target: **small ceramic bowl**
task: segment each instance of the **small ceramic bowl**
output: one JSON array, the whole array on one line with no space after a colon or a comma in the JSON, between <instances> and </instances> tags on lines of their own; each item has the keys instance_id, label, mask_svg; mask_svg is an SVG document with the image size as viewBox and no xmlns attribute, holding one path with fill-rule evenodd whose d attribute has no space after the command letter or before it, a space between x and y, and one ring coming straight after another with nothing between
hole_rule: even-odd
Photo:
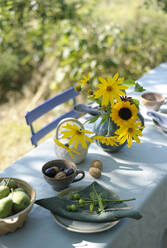
<instances>
[{"instance_id":1,"label":"small ceramic bowl","mask_svg":"<svg viewBox=\"0 0 167 248\"><path fill-rule=\"evenodd\" d=\"M141 95L141 99L143 104L146 108L151 109L157 111L158 111L162 104L163 105L165 102L165 97L158 93L154 92L146 92Z\"/></svg>"},{"instance_id":2,"label":"small ceramic bowl","mask_svg":"<svg viewBox=\"0 0 167 248\"><path fill-rule=\"evenodd\" d=\"M46 181L57 191L63 190L69 186L69 184L77 182L81 180L85 177L85 175L84 171L80 170L78 170L74 162L73 162L69 160L57 159L58 160L53 160L49 161L45 164L43 165L42 170L43 175ZM74 171L75 172L68 176L67 176L64 178L60 178L58 179L54 177L48 177L50 176L46 175L46 171L49 167L50 168L55 166L59 168L59 171L62 171L69 168L72 168ZM82 175L80 177L76 177L80 174Z\"/></svg>"},{"instance_id":3,"label":"small ceramic bowl","mask_svg":"<svg viewBox=\"0 0 167 248\"><path fill-rule=\"evenodd\" d=\"M27 207L23 210L19 212L18 213L5 218L0 218L0 235L1 235L8 234L6 233L17 231L15 230L23 226L24 223L27 218L28 213L29 213L32 208L35 201L35 197L36 195L34 189L26 182L20 179L10 177L10 179L13 179L17 183L19 187L22 187L29 196L30 198L30 203L28 207ZM0 179L0 183L3 179L9 179L9 177L1 177Z\"/></svg>"}]
</instances>

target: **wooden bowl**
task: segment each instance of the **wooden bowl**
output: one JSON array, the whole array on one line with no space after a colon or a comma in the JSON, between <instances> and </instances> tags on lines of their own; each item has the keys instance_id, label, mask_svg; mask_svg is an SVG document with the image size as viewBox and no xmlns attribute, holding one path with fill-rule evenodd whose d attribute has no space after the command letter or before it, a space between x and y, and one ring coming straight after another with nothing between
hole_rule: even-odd
<instances>
[{"instance_id":1,"label":"wooden bowl","mask_svg":"<svg viewBox=\"0 0 167 248\"><path fill-rule=\"evenodd\" d=\"M10 177L10 179L16 180L15 181L19 187L22 187L29 196L30 198L30 203L28 207L27 207L23 210L19 212L18 213L5 218L0 218L0 235L8 234L6 233L17 231L15 230L21 227L22 227L26 219L28 214L32 208L33 205L35 201L35 197L36 195L34 189L26 182L20 179ZM1 177L0 179L0 183L3 179L9 179L9 177Z\"/></svg>"},{"instance_id":2,"label":"wooden bowl","mask_svg":"<svg viewBox=\"0 0 167 248\"><path fill-rule=\"evenodd\" d=\"M146 108L151 109L157 111L158 111L161 106L165 101L165 97L158 93L154 92L146 92L141 95L141 99L143 104Z\"/></svg>"}]
</instances>

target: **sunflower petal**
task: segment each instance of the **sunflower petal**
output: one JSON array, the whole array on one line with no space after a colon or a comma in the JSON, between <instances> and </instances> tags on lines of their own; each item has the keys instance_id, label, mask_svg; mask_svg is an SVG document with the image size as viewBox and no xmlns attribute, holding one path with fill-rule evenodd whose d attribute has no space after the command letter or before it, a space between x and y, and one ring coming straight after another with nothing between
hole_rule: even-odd
<instances>
[{"instance_id":1,"label":"sunflower petal","mask_svg":"<svg viewBox=\"0 0 167 248\"><path fill-rule=\"evenodd\" d=\"M98 78L101 83L105 85L107 85L107 82L104 78L100 77Z\"/></svg>"},{"instance_id":2,"label":"sunflower petal","mask_svg":"<svg viewBox=\"0 0 167 248\"><path fill-rule=\"evenodd\" d=\"M72 159L73 157L74 159L74 156L71 151L70 149L69 151L68 151Z\"/></svg>"},{"instance_id":3,"label":"sunflower petal","mask_svg":"<svg viewBox=\"0 0 167 248\"><path fill-rule=\"evenodd\" d=\"M79 137L78 137L75 139L74 148L77 149L79 141Z\"/></svg>"},{"instance_id":4,"label":"sunflower petal","mask_svg":"<svg viewBox=\"0 0 167 248\"><path fill-rule=\"evenodd\" d=\"M81 144L83 148L87 149L87 144L84 138L85 137L80 136L79 139Z\"/></svg>"},{"instance_id":5,"label":"sunflower petal","mask_svg":"<svg viewBox=\"0 0 167 248\"><path fill-rule=\"evenodd\" d=\"M133 140L131 136L129 136L127 140L128 144L128 148L130 148L132 145Z\"/></svg>"},{"instance_id":6,"label":"sunflower petal","mask_svg":"<svg viewBox=\"0 0 167 248\"><path fill-rule=\"evenodd\" d=\"M115 81L118 79L119 75L118 71L114 76L113 79Z\"/></svg>"},{"instance_id":7,"label":"sunflower petal","mask_svg":"<svg viewBox=\"0 0 167 248\"><path fill-rule=\"evenodd\" d=\"M71 137L68 143L70 145L72 145L74 142L76 138L76 135L75 135Z\"/></svg>"}]
</instances>

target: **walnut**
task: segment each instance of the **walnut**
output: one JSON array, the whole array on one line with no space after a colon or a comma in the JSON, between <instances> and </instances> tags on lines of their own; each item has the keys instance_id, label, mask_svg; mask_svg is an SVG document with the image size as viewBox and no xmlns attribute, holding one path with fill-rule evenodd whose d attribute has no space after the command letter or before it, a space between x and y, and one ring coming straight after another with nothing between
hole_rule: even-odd
<instances>
[{"instance_id":1,"label":"walnut","mask_svg":"<svg viewBox=\"0 0 167 248\"><path fill-rule=\"evenodd\" d=\"M55 176L54 178L60 180L61 179L65 179L66 178L66 174L63 172L58 172Z\"/></svg>"},{"instance_id":2,"label":"walnut","mask_svg":"<svg viewBox=\"0 0 167 248\"><path fill-rule=\"evenodd\" d=\"M57 174L59 171L59 167L57 166L53 166L52 169L53 167L56 171Z\"/></svg>"},{"instance_id":3,"label":"walnut","mask_svg":"<svg viewBox=\"0 0 167 248\"><path fill-rule=\"evenodd\" d=\"M101 161L99 160L92 160L91 163L91 167L94 167L99 169L102 170L103 165Z\"/></svg>"},{"instance_id":4,"label":"walnut","mask_svg":"<svg viewBox=\"0 0 167 248\"><path fill-rule=\"evenodd\" d=\"M89 174L93 177L95 178L99 178L101 175L101 170L99 168L91 167L89 170Z\"/></svg>"}]
</instances>

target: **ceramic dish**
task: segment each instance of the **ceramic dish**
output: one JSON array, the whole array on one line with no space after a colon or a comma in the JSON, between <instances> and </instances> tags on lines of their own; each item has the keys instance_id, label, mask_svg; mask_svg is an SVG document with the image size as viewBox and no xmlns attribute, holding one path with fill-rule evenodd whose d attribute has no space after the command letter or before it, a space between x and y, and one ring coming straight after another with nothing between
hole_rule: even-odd
<instances>
[{"instance_id":1,"label":"ceramic dish","mask_svg":"<svg viewBox=\"0 0 167 248\"><path fill-rule=\"evenodd\" d=\"M70 183L74 183L79 181L83 179L85 176L85 172L81 170L77 169L77 167L75 163L70 160L58 159L54 160L49 161L43 165L42 169L42 173L46 181L52 186L54 190L59 191L64 189L68 187ZM70 175L62 178L51 177L47 176L45 171L50 168L52 168L53 167L57 167L59 172L60 171L66 169L72 168L74 172Z\"/></svg>"},{"instance_id":2,"label":"ceramic dish","mask_svg":"<svg viewBox=\"0 0 167 248\"><path fill-rule=\"evenodd\" d=\"M147 109L151 109L157 111L158 111L161 106L165 103L165 97L162 95L156 92L143 92L145 93L141 94L141 99L143 104Z\"/></svg>"},{"instance_id":3,"label":"ceramic dish","mask_svg":"<svg viewBox=\"0 0 167 248\"><path fill-rule=\"evenodd\" d=\"M70 231L81 233L95 233L104 231L109 229L113 227L121 221L119 220L111 222L103 223L91 223L72 220L55 215L52 213L51 213L53 216L58 225ZM57 195L60 197L68 196L71 192L78 191L84 188L85 187L82 186L78 187L72 187L62 191ZM111 191L118 199L120 199L116 194Z\"/></svg>"}]
</instances>

